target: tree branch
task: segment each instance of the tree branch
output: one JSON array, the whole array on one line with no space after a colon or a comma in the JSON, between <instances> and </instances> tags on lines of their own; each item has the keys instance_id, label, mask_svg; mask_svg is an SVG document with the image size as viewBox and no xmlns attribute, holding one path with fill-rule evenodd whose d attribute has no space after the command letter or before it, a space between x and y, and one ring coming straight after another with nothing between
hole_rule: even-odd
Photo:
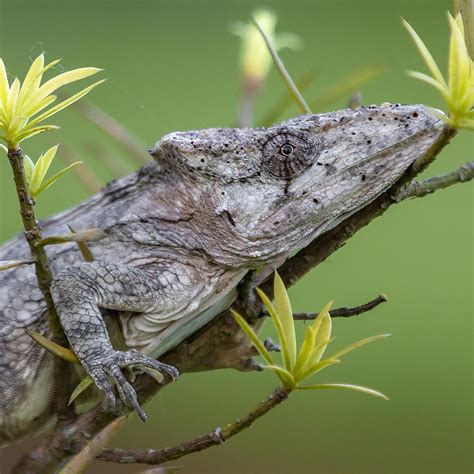
<instances>
[{"instance_id":1,"label":"tree branch","mask_svg":"<svg viewBox=\"0 0 474 474\"><path fill-rule=\"evenodd\" d=\"M281 387L274 390L270 396L261 402L251 411L246 416L237 419L232 423L227 425L223 428L218 428L207 434L198 437L174 447L155 450L147 450L139 451L116 449L105 449L98 457L99 460L119 463L137 463L154 465L158 465L171 460L175 460L193 453L207 449L213 446L220 445L229 439L252 425L254 421L263 416L283 402L288 399L290 392Z\"/></svg>"},{"instance_id":2,"label":"tree branch","mask_svg":"<svg viewBox=\"0 0 474 474\"><path fill-rule=\"evenodd\" d=\"M330 317L333 318L343 317L343 318L355 316L369 311L373 309L382 303L389 301L386 296L382 294L378 296L372 300L364 304L354 307L343 307L335 309L330 311ZM316 318L319 313L295 313L292 317L296 320L312 320Z\"/></svg>"},{"instance_id":3,"label":"tree branch","mask_svg":"<svg viewBox=\"0 0 474 474\"><path fill-rule=\"evenodd\" d=\"M395 199L399 202L409 198L414 198L423 197L436 191L456 184L471 181L474 177L474 160L465 164L453 172L440 176L431 178L421 181L414 181L401 190L396 196Z\"/></svg>"}]
</instances>

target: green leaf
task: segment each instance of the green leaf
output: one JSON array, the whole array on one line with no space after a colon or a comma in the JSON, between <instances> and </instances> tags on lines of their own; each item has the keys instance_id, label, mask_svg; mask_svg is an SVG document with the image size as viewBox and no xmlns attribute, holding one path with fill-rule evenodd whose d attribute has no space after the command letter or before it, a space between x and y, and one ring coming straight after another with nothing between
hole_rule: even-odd
<instances>
[{"instance_id":1,"label":"green leaf","mask_svg":"<svg viewBox=\"0 0 474 474\"><path fill-rule=\"evenodd\" d=\"M329 302L320 312L321 318L321 323L315 339L315 345L309 361L310 365L319 362L328 344L322 344L326 341L329 341L331 336L332 328L332 320L330 316L329 311L332 305L332 302Z\"/></svg>"},{"instance_id":2,"label":"green leaf","mask_svg":"<svg viewBox=\"0 0 474 474\"><path fill-rule=\"evenodd\" d=\"M65 72L51 79L41 86L38 91L35 95L35 100L42 99L49 95L59 88L69 84L88 77L103 70L98 68L92 67L86 67L84 68L80 68Z\"/></svg>"},{"instance_id":3,"label":"green leaf","mask_svg":"<svg viewBox=\"0 0 474 474\"><path fill-rule=\"evenodd\" d=\"M37 195L45 177L54 158L56 154L59 145L55 145L47 150L45 153L40 156L35 165L30 184L30 192L33 197Z\"/></svg>"},{"instance_id":4,"label":"green leaf","mask_svg":"<svg viewBox=\"0 0 474 474\"><path fill-rule=\"evenodd\" d=\"M45 131L57 130L61 127L53 125L52 125L44 125L40 126L31 128L25 128L23 132L15 136L16 143L19 143L24 140L40 133L47 132Z\"/></svg>"},{"instance_id":5,"label":"green leaf","mask_svg":"<svg viewBox=\"0 0 474 474\"><path fill-rule=\"evenodd\" d=\"M51 353L71 363L80 364L80 362L75 353L71 350L63 347L50 340L44 336L36 332L32 331L26 331L34 341L47 350Z\"/></svg>"},{"instance_id":6,"label":"green leaf","mask_svg":"<svg viewBox=\"0 0 474 474\"><path fill-rule=\"evenodd\" d=\"M469 85L470 71L470 59L467 50L463 34L454 18L448 13L448 17L451 28L449 63L449 88L453 102L457 105L464 96Z\"/></svg>"},{"instance_id":7,"label":"green leaf","mask_svg":"<svg viewBox=\"0 0 474 474\"><path fill-rule=\"evenodd\" d=\"M446 82L437 65L430 52L416 32L407 21L402 18L402 22L405 27L409 33L416 45L425 63L430 70L435 80L447 88Z\"/></svg>"},{"instance_id":8,"label":"green leaf","mask_svg":"<svg viewBox=\"0 0 474 474\"><path fill-rule=\"evenodd\" d=\"M25 154L24 157L23 163L26 180L27 180L28 184L32 182L31 181L35 168L35 164L34 163L29 156Z\"/></svg>"},{"instance_id":9,"label":"green leaf","mask_svg":"<svg viewBox=\"0 0 474 474\"><path fill-rule=\"evenodd\" d=\"M331 356L331 359L338 359L343 355L367 344L373 342L377 340L386 338L390 336L392 334L382 334L384 335L379 335L370 337L360 340L345 347Z\"/></svg>"},{"instance_id":10,"label":"green leaf","mask_svg":"<svg viewBox=\"0 0 474 474\"><path fill-rule=\"evenodd\" d=\"M70 405L76 400L78 396L86 390L93 382L92 378L90 376L86 376L76 387L69 398L68 405Z\"/></svg>"},{"instance_id":11,"label":"green leaf","mask_svg":"<svg viewBox=\"0 0 474 474\"><path fill-rule=\"evenodd\" d=\"M258 288L256 290L260 298L265 305L270 315L274 325L278 333L281 350L282 357L284 365L287 370L291 371L291 361L289 352L288 347L287 337L286 335L280 319L277 314L271 302L264 292Z\"/></svg>"},{"instance_id":12,"label":"green leaf","mask_svg":"<svg viewBox=\"0 0 474 474\"><path fill-rule=\"evenodd\" d=\"M0 58L0 103L2 106L1 108L0 106L0 110L4 108L5 108L5 106L8 94L9 86L7 74L5 66L3 59Z\"/></svg>"},{"instance_id":13,"label":"green leaf","mask_svg":"<svg viewBox=\"0 0 474 474\"><path fill-rule=\"evenodd\" d=\"M51 108L32 120L29 124L32 126L48 118L62 110L77 101L83 97L96 87L106 81L106 79L98 81L87 87Z\"/></svg>"},{"instance_id":14,"label":"green leaf","mask_svg":"<svg viewBox=\"0 0 474 474\"><path fill-rule=\"evenodd\" d=\"M285 387L286 388L290 390L294 388L295 384L295 380L292 374L287 370L277 365L267 365L263 367L266 369L274 370L282 382Z\"/></svg>"},{"instance_id":15,"label":"green leaf","mask_svg":"<svg viewBox=\"0 0 474 474\"><path fill-rule=\"evenodd\" d=\"M276 365L275 361L274 361L269 352L264 345L260 340L257 335L253 329L241 315L235 310L231 309L231 312L241 328L247 335L250 339L262 357L266 360L269 365Z\"/></svg>"},{"instance_id":16,"label":"green leaf","mask_svg":"<svg viewBox=\"0 0 474 474\"><path fill-rule=\"evenodd\" d=\"M295 325L291 305L286 288L278 272L275 272L274 279L274 308L276 314L280 320L286 338L288 350L288 354L290 365L289 370L291 371L295 364L296 358L296 342Z\"/></svg>"},{"instance_id":17,"label":"green leaf","mask_svg":"<svg viewBox=\"0 0 474 474\"><path fill-rule=\"evenodd\" d=\"M334 383L330 384L320 384L308 386L300 386L296 387L296 390L311 390L334 389L338 389L351 390L360 392L379 398L386 400L390 400L387 396L380 392L366 387L356 385L346 384L337 384Z\"/></svg>"},{"instance_id":18,"label":"green leaf","mask_svg":"<svg viewBox=\"0 0 474 474\"><path fill-rule=\"evenodd\" d=\"M318 362L312 366L303 371L297 378L298 383L313 375L322 370L332 365L339 364L341 361L337 359L327 359Z\"/></svg>"},{"instance_id":19,"label":"green leaf","mask_svg":"<svg viewBox=\"0 0 474 474\"><path fill-rule=\"evenodd\" d=\"M82 164L83 163L82 161L78 161L71 164L61 170L54 175L41 185L37 191L36 190L35 196L36 196L48 188L52 185L62 176L67 172L73 168Z\"/></svg>"},{"instance_id":20,"label":"green leaf","mask_svg":"<svg viewBox=\"0 0 474 474\"><path fill-rule=\"evenodd\" d=\"M33 62L30 67L24 79L20 92L19 99L20 103L24 101L30 91L33 91L38 88L41 80L42 72L44 68L44 54L40 54Z\"/></svg>"},{"instance_id":21,"label":"green leaf","mask_svg":"<svg viewBox=\"0 0 474 474\"><path fill-rule=\"evenodd\" d=\"M449 95L449 91L448 88L434 79L432 77L422 73L414 71L408 71L408 75L423 82L427 83L438 90L442 95L445 100L448 104L451 103L451 99Z\"/></svg>"},{"instance_id":22,"label":"green leaf","mask_svg":"<svg viewBox=\"0 0 474 474\"><path fill-rule=\"evenodd\" d=\"M296 361L294 368L292 372L296 378L298 377L300 372L306 369L315 346L316 333L311 326L305 326L305 333L303 342L297 356Z\"/></svg>"}]
</instances>

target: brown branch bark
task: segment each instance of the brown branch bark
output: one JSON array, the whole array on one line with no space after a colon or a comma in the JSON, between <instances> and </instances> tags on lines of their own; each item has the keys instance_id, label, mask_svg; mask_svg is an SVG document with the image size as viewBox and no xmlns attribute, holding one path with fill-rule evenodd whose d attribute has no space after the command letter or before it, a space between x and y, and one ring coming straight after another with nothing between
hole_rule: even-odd
<instances>
[{"instance_id":1,"label":"brown branch bark","mask_svg":"<svg viewBox=\"0 0 474 474\"><path fill-rule=\"evenodd\" d=\"M336 318L341 317L345 318L355 316L369 311L381 304L388 301L387 297L384 295L380 295L372 300L364 304L354 307L343 307L332 310L329 312L331 318ZM296 320L312 320L316 318L319 313L297 313L292 316Z\"/></svg>"},{"instance_id":2,"label":"brown branch bark","mask_svg":"<svg viewBox=\"0 0 474 474\"><path fill-rule=\"evenodd\" d=\"M341 247L355 233L396 203L395 197L401 189L430 164L455 134L454 130L446 126L439 138L422 158L418 159L391 189L384 193L368 205L328 232L322 235L279 268L280 275L288 286L293 284L307 272L318 265ZM181 373L208 370L225 367L234 367L242 369L242 359L248 356L251 347L249 341L241 332L227 311L165 355L163 361L177 367ZM69 457L79 452L104 428L115 419L130 411L124 406L114 414L106 413L99 404L90 411L72 420L65 420L57 425L54 431L41 442L31 455L25 457L15 468L14 472L23 474L41 472L52 472ZM169 381L160 386L150 377L142 375L137 380L134 386L142 404L165 387ZM265 293L272 295L272 287L270 278L260 286Z\"/></svg>"},{"instance_id":3,"label":"brown branch bark","mask_svg":"<svg viewBox=\"0 0 474 474\"><path fill-rule=\"evenodd\" d=\"M243 417L237 419L232 423L217 429L207 434L198 437L174 447L155 450L151 449L149 450L138 451L118 449L105 449L98 457L99 460L119 463L138 463L154 465L158 465L171 460L175 460L187 455L207 449L213 446L220 445L232 437L249 427L259 418L265 415L274 408L283 402L288 399L290 392L281 387L279 387L273 391L271 395L261 402L251 411Z\"/></svg>"},{"instance_id":4,"label":"brown branch bark","mask_svg":"<svg viewBox=\"0 0 474 474\"><path fill-rule=\"evenodd\" d=\"M396 200L399 202L405 199L423 197L433 193L438 190L446 188L456 184L471 181L474 177L474 160L465 164L456 170L443 176L439 176L420 181L414 181L401 190L396 196Z\"/></svg>"}]
</instances>

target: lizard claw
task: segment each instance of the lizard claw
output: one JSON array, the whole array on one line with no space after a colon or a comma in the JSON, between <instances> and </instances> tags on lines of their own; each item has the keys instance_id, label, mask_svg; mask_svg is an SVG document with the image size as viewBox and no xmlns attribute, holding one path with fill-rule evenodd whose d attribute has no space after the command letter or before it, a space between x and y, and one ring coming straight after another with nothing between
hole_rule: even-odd
<instances>
[{"instance_id":1,"label":"lizard claw","mask_svg":"<svg viewBox=\"0 0 474 474\"><path fill-rule=\"evenodd\" d=\"M97 387L105 394L105 406L108 411L113 411L116 407L116 400L109 377L114 381L119 395L124 404L133 409L144 423L148 417L140 406L136 392L125 376L122 370L133 368L143 368L148 369L162 373L164 372L174 380L178 379L179 373L175 367L160 362L148 357L137 351L132 350L127 352L115 351L109 354L85 363L86 368Z\"/></svg>"}]
</instances>

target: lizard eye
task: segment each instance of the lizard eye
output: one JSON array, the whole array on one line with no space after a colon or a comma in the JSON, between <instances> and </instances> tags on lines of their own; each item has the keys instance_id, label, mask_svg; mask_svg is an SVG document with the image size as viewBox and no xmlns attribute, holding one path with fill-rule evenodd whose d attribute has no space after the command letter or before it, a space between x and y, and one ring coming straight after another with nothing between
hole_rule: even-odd
<instances>
[{"instance_id":1,"label":"lizard eye","mask_svg":"<svg viewBox=\"0 0 474 474\"><path fill-rule=\"evenodd\" d=\"M262 153L262 166L269 174L277 178L287 179L297 175L311 165L318 148L316 140L304 133L287 132L289 133L280 133L272 137L265 143Z\"/></svg>"},{"instance_id":2,"label":"lizard eye","mask_svg":"<svg viewBox=\"0 0 474 474\"><path fill-rule=\"evenodd\" d=\"M280 149L280 153L283 155L288 157L289 156L292 154L294 149L292 145L288 143L285 143Z\"/></svg>"}]
</instances>

